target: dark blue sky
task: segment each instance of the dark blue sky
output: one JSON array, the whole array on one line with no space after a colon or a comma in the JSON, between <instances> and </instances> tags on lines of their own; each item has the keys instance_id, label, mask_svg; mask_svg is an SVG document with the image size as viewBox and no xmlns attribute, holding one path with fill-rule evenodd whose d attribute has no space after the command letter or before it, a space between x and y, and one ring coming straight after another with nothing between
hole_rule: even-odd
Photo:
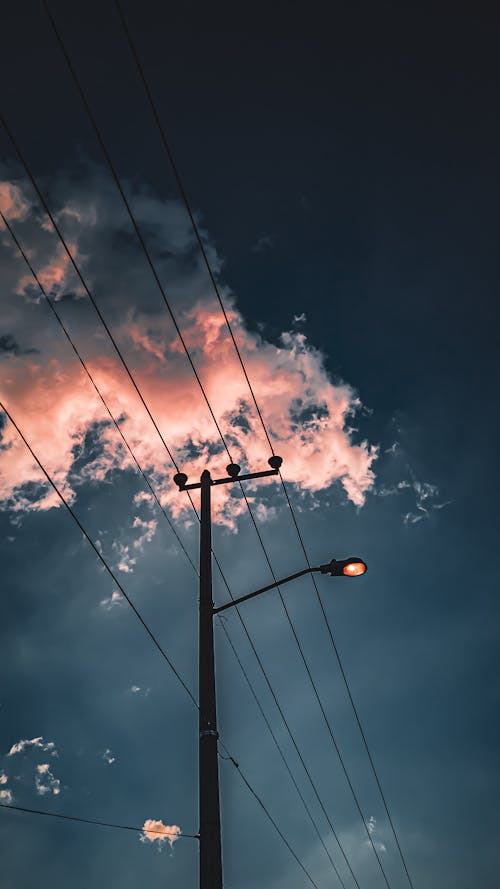
<instances>
[{"instance_id":1,"label":"dark blue sky","mask_svg":"<svg viewBox=\"0 0 500 889\"><path fill-rule=\"evenodd\" d=\"M494 24L483 12L385 4L329 9L325 4L219 5L184 4L179 11L144 2L124 6L186 187L247 330L278 346L282 331L299 330L322 353L332 384L350 383L364 406L351 421L354 441L379 445L374 486L358 509L336 483L309 496L290 486L312 561L358 552L366 556L370 572L358 583L318 580L326 609L416 889L495 889L498 885L498 600L496 575L498 238L498 67ZM147 817L197 833L197 713L123 603L104 606L114 589L63 509L13 512L6 503L1 520L3 663L0 691L0 771L17 804L141 826ZM149 316L158 310L143 261L115 211L103 161L41 6L30 4L5 14L9 39L2 53L4 113L54 206L59 208L94 188L97 206L110 208L95 238L82 226L78 236L84 267L117 329L134 308ZM52 887L197 885L197 844L186 837L161 853L136 835L0 810L1 882L4 888ZM54 12L120 174L135 197L146 192L165 202L178 197L112 4L89 3L82 11L54 2ZM383 886L279 601L271 594L246 606L247 624L363 889ZM320 888L338 885L223 634L216 631L221 734ZM367 819L375 818L375 834L392 888L407 886L310 582L304 579L283 592ZM161 523L151 541L137 548L134 570L120 576L191 687L196 689L196 576ZM228 761L220 760L225 883L235 889L300 889L306 879ZM133 472L111 467L103 484L85 480L82 468L96 456L89 438L81 449L75 509L109 558L134 542L133 517L149 522L154 513L131 502L141 485ZM63 354L59 332L44 307L14 293L23 269L2 232L2 336L13 335L22 349L37 348L41 364ZM236 617L229 614L227 627L347 886L353 886ZM242 594L269 581L269 572L247 518L239 518L237 535L216 527L214 542L232 588ZM170 243L152 242L180 313L204 287L194 251L177 246L187 230L167 202ZM260 526L277 575L300 569L303 559L278 490L261 496L269 517ZM102 344L84 300L68 296L58 304L87 356ZM9 140L1 134L1 179L26 184ZM49 761L61 793L36 792L36 766ZM27 220L17 229L41 266L45 244ZM0 354L2 381L23 372L23 354ZM41 737L56 744L57 758L37 744L7 757L13 743ZM195 528L178 524L192 555L197 551ZM154 206L142 214L155 236ZM217 602L227 594L216 580Z\"/></svg>"}]
</instances>

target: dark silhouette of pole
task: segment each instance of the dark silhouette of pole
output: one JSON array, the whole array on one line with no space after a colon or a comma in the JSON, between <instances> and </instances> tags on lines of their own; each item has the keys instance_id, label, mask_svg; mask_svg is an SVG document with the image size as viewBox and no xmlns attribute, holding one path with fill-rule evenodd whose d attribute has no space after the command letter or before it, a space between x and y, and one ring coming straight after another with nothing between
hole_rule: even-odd
<instances>
[{"instance_id":1,"label":"dark silhouette of pole","mask_svg":"<svg viewBox=\"0 0 500 889\"><path fill-rule=\"evenodd\" d=\"M208 470L203 471L199 482L188 484L188 476L179 470L173 478L180 491L201 490L200 539L199 656L199 830L200 852L200 889L223 889L222 875L221 831L219 785L214 642L213 623L214 615L306 574L316 571L333 576L347 575L356 576L366 571L366 564L356 556L339 561L332 559L330 563L305 569L216 608L212 599L211 497L211 485L229 484L277 475L283 462L281 457L274 455L267 461L272 469L241 475L238 464L230 463L226 468L228 476L213 480Z\"/></svg>"},{"instance_id":2,"label":"dark silhouette of pole","mask_svg":"<svg viewBox=\"0 0 500 889\"><path fill-rule=\"evenodd\" d=\"M212 586L211 542L211 475L206 469L201 476L200 574L199 631L199 826L200 848L200 889L222 889L222 868L217 733Z\"/></svg>"},{"instance_id":3,"label":"dark silhouette of pole","mask_svg":"<svg viewBox=\"0 0 500 889\"><path fill-rule=\"evenodd\" d=\"M201 489L200 542L199 653L199 830L200 852L200 889L222 889L222 866L218 758L218 741L216 707L215 665L213 623L214 615L306 574L317 571L334 576L357 576L366 572L366 563L358 557L352 557L342 560L335 560L317 567L309 567L216 608L212 599L211 497L211 485L229 484L277 475L283 462L281 457L274 455L267 461L272 469L241 475L238 464L230 463L226 468L228 475L219 479L212 479L209 470L203 471L199 482L188 483L188 476L183 472L177 472L173 479L180 492Z\"/></svg>"}]
</instances>

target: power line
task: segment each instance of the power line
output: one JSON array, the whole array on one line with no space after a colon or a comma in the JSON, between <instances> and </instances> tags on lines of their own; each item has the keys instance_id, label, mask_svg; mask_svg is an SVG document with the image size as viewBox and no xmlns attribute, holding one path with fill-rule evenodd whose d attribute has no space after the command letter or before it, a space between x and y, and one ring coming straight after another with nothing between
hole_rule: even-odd
<instances>
[{"instance_id":1,"label":"power line","mask_svg":"<svg viewBox=\"0 0 500 889\"><path fill-rule=\"evenodd\" d=\"M124 32L141 80L166 153L169 160L183 201L191 223L207 271L222 312L264 433L272 453L275 454L272 442L269 435L239 348L230 323L215 276L212 269L201 235L162 123L140 59L133 40L119 0L114 1ZM348 695L369 761L399 853L411 889L414 889L412 880L407 865L394 825L362 724L360 719L334 638L333 633L317 585L315 577L311 575L312 580L335 655ZM310 568L310 563L291 501L283 478L280 471L280 479L302 550Z\"/></svg>"},{"instance_id":2,"label":"power line","mask_svg":"<svg viewBox=\"0 0 500 889\"><path fill-rule=\"evenodd\" d=\"M9 809L20 812L25 813L45 816L80 823L84 823L99 826L142 833L146 832L147 834L154 833L167 839L169 835L166 835L164 830L160 830L152 828L144 828L92 819L41 810L9 804L0 803L0 807L4 809ZM199 839L199 836L180 832L174 839L184 838Z\"/></svg>"},{"instance_id":3,"label":"power line","mask_svg":"<svg viewBox=\"0 0 500 889\"><path fill-rule=\"evenodd\" d=\"M45 0L43 4L60 48L81 99L94 132L121 197L152 274L160 292L165 305L187 357L219 435L231 462L232 458L228 445L216 418L183 336L155 267L149 250L122 186L112 159L108 151L87 98L48 5ZM281 591L277 588L308 675L312 685L342 767L359 813L362 819L368 839L376 858L388 889L390 885L371 834L361 809L357 795L350 779L334 736L295 630L283 600ZM273 577L277 581L244 489L240 482L240 487L248 510ZM259 414L264 430L266 429L259 410ZM229 327L229 321L224 310L225 320ZM238 355L243 368L243 362L238 349ZM219 303L223 304L218 292ZM249 384L248 375L244 372ZM252 396L256 405L255 395Z\"/></svg>"},{"instance_id":4,"label":"power line","mask_svg":"<svg viewBox=\"0 0 500 889\"><path fill-rule=\"evenodd\" d=\"M231 757L229 757L234 767L235 767L247 788L254 797L270 821L288 849L301 868L304 873L311 884L315 889L319 889L316 882L313 879L308 871L300 860L282 832L275 820L259 796L252 787L245 776L242 773L238 763Z\"/></svg>"},{"instance_id":5,"label":"power line","mask_svg":"<svg viewBox=\"0 0 500 889\"><path fill-rule=\"evenodd\" d=\"M46 291L11 226L5 217L2 211L0 211L0 218L11 236L34 279L64 334L70 344L90 382L107 412L150 492L157 506L163 515L183 552L193 568L197 572L196 568L179 535L169 517L149 479L140 465L136 456L125 436L119 423L115 418L66 327L52 300Z\"/></svg>"}]
</instances>

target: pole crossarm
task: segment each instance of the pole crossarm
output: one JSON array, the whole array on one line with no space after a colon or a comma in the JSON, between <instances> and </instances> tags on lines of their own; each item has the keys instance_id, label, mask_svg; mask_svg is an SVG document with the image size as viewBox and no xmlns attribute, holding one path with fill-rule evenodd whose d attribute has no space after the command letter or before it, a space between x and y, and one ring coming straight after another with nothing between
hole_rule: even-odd
<instances>
[{"instance_id":1,"label":"pole crossarm","mask_svg":"<svg viewBox=\"0 0 500 889\"><path fill-rule=\"evenodd\" d=\"M243 481L270 476L278 475L280 469L273 469L264 471L235 476L235 477L230 476L219 479L210 479L210 485L212 486ZM193 490L201 488L201 482L186 484L179 486L179 492Z\"/></svg>"},{"instance_id":2,"label":"pole crossarm","mask_svg":"<svg viewBox=\"0 0 500 889\"><path fill-rule=\"evenodd\" d=\"M286 584L288 582L315 571L320 571L325 566L309 567L270 584L255 591L233 600L219 607L213 608L213 614L217 614L230 608L279 586Z\"/></svg>"}]
</instances>

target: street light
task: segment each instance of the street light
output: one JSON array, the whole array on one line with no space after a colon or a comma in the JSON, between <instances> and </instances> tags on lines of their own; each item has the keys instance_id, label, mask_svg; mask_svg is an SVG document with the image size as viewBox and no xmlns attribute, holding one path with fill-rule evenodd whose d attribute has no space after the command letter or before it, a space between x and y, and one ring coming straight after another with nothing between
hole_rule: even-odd
<instances>
[{"instance_id":1,"label":"street light","mask_svg":"<svg viewBox=\"0 0 500 889\"><path fill-rule=\"evenodd\" d=\"M209 470L203 471L199 482L188 484L188 475L179 471L173 479L180 492L201 488L200 542L199 655L199 831L200 853L200 889L222 889L222 864L217 741L218 737L217 727L213 619L219 613L297 578L313 572L338 576L354 577L366 573L367 564L357 556L341 560L332 559L329 563L315 567L309 567L216 608L212 600L211 498L211 486L277 475L283 462L281 457L274 455L267 461L272 469L240 476L241 468L232 462L226 467L227 477L212 480Z\"/></svg>"}]
</instances>

